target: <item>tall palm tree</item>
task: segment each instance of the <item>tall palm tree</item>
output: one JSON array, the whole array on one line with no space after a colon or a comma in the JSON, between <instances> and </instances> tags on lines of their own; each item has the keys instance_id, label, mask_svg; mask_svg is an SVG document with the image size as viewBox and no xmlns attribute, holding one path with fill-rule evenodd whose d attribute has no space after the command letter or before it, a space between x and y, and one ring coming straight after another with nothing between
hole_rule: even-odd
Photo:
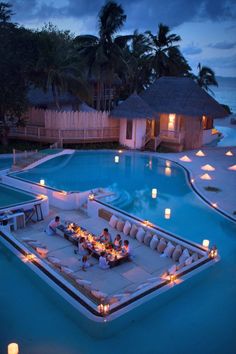
<instances>
[{"instance_id":1,"label":"tall palm tree","mask_svg":"<svg viewBox=\"0 0 236 354\"><path fill-rule=\"evenodd\" d=\"M112 83L121 67L125 68L126 64L123 57L123 49L125 42L129 40L130 36L119 36L115 37L116 33L122 28L126 19L122 6L112 1L108 1L101 9L98 15L98 30L99 36L87 35L81 35L76 37L74 41L75 42L75 46L79 55L79 60L87 69L87 78L95 80L97 88L97 109L104 108L105 97L104 92L107 85L111 90Z\"/></svg>"},{"instance_id":2,"label":"tall palm tree","mask_svg":"<svg viewBox=\"0 0 236 354\"><path fill-rule=\"evenodd\" d=\"M218 86L218 82L217 82L214 71L210 68L206 66L201 66L200 62L198 65L198 74L195 78L199 86L207 91L213 92L214 91L210 90L209 86Z\"/></svg>"}]
</instances>

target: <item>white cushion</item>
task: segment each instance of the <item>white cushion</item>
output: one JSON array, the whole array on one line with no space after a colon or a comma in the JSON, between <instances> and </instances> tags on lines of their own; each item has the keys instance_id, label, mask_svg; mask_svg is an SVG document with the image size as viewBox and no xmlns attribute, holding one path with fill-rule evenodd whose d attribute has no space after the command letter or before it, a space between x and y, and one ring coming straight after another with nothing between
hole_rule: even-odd
<instances>
[{"instance_id":1,"label":"white cushion","mask_svg":"<svg viewBox=\"0 0 236 354\"><path fill-rule=\"evenodd\" d=\"M116 227L116 229L120 232L122 232L124 227L125 223L124 221L119 219L117 222Z\"/></svg>"},{"instance_id":2,"label":"white cushion","mask_svg":"<svg viewBox=\"0 0 236 354\"><path fill-rule=\"evenodd\" d=\"M168 269L168 273L172 275L173 273L174 275L177 269L177 267L175 264L173 265Z\"/></svg>"},{"instance_id":3,"label":"white cushion","mask_svg":"<svg viewBox=\"0 0 236 354\"><path fill-rule=\"evenodd\" d=\"M183 253L182 254L179 259L179 263L184 263L186 259L190 257L190 255L188 249L184 249Z\"/></svg>"},{"instance_id":4,"label":"white cushion","mask_svg":"<svg viewBox=\"0 0 236 354\"><path fill-rule=\"evenodd\" d=\"M192 257L188 257L185 261L185 265L187 266L191 264L193 262L193 258Z\"/></svg>"},{"instance_id":5,"label":"white cushion","mask_svg":"<svg viewBox=\"0 0 236 354\"><path fill-rule=\"evenodd\" d=\"M123 233L126 235L128 235L131 229L131 225L132 226L130 222L128 221L126 221L124 226Z\"/></svg>"},{"instance_id":6,"label":"white cushion","mask_svg":"<svg viewBox=\"0 0 236 354\"><path fill-rule=\"evenodd\" d=\"M91 281L80 279L76 279L76 283L83 286L84 285L90 285L93 283Z\"/></svg>"},{"instance_id":7,"label":"white cushion","mask_svg":"<svg viewBox=\"0 0 236 354\"><path fill-rule=\"evenodd\" d=\"M68 267L62 266L61 268L62 272L66 273L64 274L69 274L73 273L73 270Z\"/></svg>"},{"instance_id":8,"label":"white cushion","mask_svg":"<svg viewBox=\"0 0 236 354\"><path fill-rule=\"evenodd\" d=\"M46 259L49 259L47 260L53 264L57 265L61 263L60 259L57 258L53 256L50 256Z\"/></svg>"},{"instance_id":9,"label":"white cushion","mask_svg":"<svg viewBox=\"0 0 236 354\"><path fill-rule=\"evenodd\" d=\"M118 220L118 218L114 215L112 215L110 219L109 224L112 228L115 228L117 224Z\"/></svg>"},{"instance_id":10,"label":"white cushion","mask_svg":"<svg viewBox=\"0 0 236 354\"><path fill-rule=\"evenodd\" d=\"M175 248L175 246L170 242L168 242L167 246L164 250L164 254L168 257L170 258L172 255Z\"/></svg>"},{"instance_id":11,"label":"white cushion","mask_svg":"<svg viewBox=\"0 0 236 354\"><path fill-rule=\"evenodd\" d=\"M138 227L134 224L133 224L130 231L130 237L135 238L136 235L138 231Z\"/></svg>"},{"instance_id":12,"label":"white cushion","mask_svg":"<svg viewBox=\"0 0 236 354\"><path fill-rule=\"evenodd\" d=\"M178 262L180 257L182 253L182 249L180 245L177 245L175 248L174 252L173 250L172 258L174 262Z\"/></svg>"},{"instance_id":13,"label":"white cushion","mask_svg":"<svg viewBox=\"0 0 236 354\"><path fill-rule=\"evenodd\" d=\"M164 238L161 238L159 243L157 247L157 249L159 253L163 253L167 245L167 244Z\"/></svg>"},{"instance_id":14,"label":"white cushion","mask_svg":"<svg viewBox=\"0 0 236 354\"><path fill-rule=\"evenodd\" d=\"M159 241L158 237L157 237L155 234L151 240L150 244L150 248L154 250L156 249Z\"/></svg>"},{"instance_id":15,"label":"white cushion","mask_svg":"<svg viewBox=\"0 0 236 354\"><path fill-rule=\"evenodd\" d=\"M194 262L198 260L199 258L197 253L195 253L197 252L193 253L192 257L193 261Z\"/></svg>"},{"instance_id":16,"label":"white cushion","mask_svg":"<svg viewBox=\"0 0 236 354\"><path fill-rule=\"evenodd\" d=\"M144 239L145 233L144 229L141 227L138 229L138 231L136 235L136 239L141 243L142 243Z\"/></svg>"},{"instance_id":17,"label":"white cushion","mask_svg":"<svg viewBox=\"0 0 236 354\"><path fill-rule=\"evenodd\" d=\"M91 293L93 296L99 299L101 299L107 297L107 294L100 291L94 290L92 290Z\"/></svg>"},{"instance_id":18,"label":"white cushion","mask_svg":"<svg viewBox=\"0 0 236 354\"><path fill-rule=\"evenodd\" d=\"M150 244L152 237L152 235L148 230L145 234L144 240L144 244L148 246L150 246Z\"/></svg>"}]
</instances>

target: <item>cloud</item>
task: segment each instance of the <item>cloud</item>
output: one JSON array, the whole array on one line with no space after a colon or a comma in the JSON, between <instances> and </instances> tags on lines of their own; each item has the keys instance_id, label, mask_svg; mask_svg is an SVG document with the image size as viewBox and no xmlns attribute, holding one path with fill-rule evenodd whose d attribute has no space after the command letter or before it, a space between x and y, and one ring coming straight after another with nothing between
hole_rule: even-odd
<instances>
[{"instance_id":1,"label":"cloud","mask_svg":"<svg viewBox=\"0 0 236 354\"><path fill-rule=\"evenodd\" d=\"M194 44L190 44L192 45L189 45L183 48L182 49L183 54L188 56L189 55L195 55L200 54L202 53L202 49L201 48L194 45Z\"/></svg>"},{"instance_id":2,"label":"cloud","mask_svg":"<svg viewBox=\"0 0 236 354\"><path fill-rule=\"evenodd\" d=\"M232 49L236 47L236 42L220 42L213 44L209 44L208 47L216 49L224 49L222 50Z\"/></svg>"}]
</instances>

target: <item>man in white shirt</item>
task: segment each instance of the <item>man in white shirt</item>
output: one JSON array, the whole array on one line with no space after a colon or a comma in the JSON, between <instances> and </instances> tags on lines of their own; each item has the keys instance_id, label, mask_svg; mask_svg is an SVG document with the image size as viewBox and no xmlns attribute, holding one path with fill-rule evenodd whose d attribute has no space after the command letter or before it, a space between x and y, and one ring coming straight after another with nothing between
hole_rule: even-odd
<instances>
[{"instance_id":1,"label":"man in white shirt","mask_svg":"<svg viewBox=\"0 0 236 354\"><path fill-rule=\"evenodd\" d=\"M46 231L46 232L49 236L57 234L56 233L56 229L58 225L59 227L60 223L61 225L60 218L59 216L56 216L55 219L51 220L51 221L48 225L45 231Z\"/></svg>"},{"instance_id":2,"label":"man in white shirt","mask_svg":"<svg viewBox=\"0 0 236 354\"><path fill-rule=\"evenodd\" d=\"M105 252L101 252L101 254L99 258L99 267L102 269L106 269L110 268L109 263L106 258L105 256Z\"/></svg>"}]
</instances>

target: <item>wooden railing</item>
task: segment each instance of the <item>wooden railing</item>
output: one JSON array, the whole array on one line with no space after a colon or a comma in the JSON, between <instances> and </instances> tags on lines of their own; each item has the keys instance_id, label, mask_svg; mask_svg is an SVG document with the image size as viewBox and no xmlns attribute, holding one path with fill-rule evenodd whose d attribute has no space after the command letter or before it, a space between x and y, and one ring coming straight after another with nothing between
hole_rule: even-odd
<instances>
[{"instance_id":1,"label":"wooden railing","mask_svg":"<svg viewBox=\"0 0 236 354\"><path fill-rule=\"evenodd\" d=\"M184 137L184 133L180 131L173 131L165 130L161 130L159 136L162 141L166 141L179 143L183 142Z\"/></svg>"}]
</instances>

